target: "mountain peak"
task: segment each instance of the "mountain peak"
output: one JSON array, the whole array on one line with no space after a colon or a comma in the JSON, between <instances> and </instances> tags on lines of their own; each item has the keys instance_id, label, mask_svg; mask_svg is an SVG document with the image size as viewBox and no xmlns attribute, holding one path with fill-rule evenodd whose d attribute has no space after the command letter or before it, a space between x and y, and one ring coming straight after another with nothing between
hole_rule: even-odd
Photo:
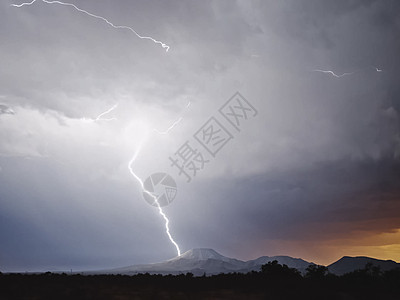
<instances>
[{"instance_id":1,"label":"mountain peak","mask_svg":"<svg viewBox=\"0 0 400 300\"><path fill-rule=\"evenodd\" d=\"M188 251L187 251L177 258L189 259L200 260L198 261L211 259L222 260L226 259L226 257L220 254L214 250L209 248L195 248Z\"/></svg>"}]
</instances>

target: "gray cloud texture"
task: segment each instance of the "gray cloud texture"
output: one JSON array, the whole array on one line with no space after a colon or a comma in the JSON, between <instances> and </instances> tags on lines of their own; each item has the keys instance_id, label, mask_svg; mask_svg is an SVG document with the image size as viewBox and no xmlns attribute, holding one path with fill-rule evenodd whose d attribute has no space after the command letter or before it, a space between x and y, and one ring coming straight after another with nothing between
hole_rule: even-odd
<instances>
[{"instance_id":1,"label":"gray cloud texture","mask_svg":"<svg viewBox=\"0 0 400 300\"><path fill-rule=\"evenodd\" d=\"M333 253L322 247L336 240L356 239L396 231L400 226L398 214L400 138L399 131L400 92L399 85L400 22L398 1L233 1L70 1L79 7L107 18L115 24L130 26L142 35L149 35L171 47L168 52L150 41L139 39L127 30L116 30L101 21L86 16L68 7L38 3L20 8L10 7L11 1L0 3L0 64L0 197L0 270L86 269L111 267L172 258L176 253L165 234L162 219L142 198L139 185L129 173L127 165L134 152L143 145L133 168L142 179L155 172L166 171L176 178L179 190L176 200L165 209L171 220L171 232L184 251L194 247L212 247L228 255L249 258L259 255L288 254L322 262L331 261L346 253ZM241 132L188 185L170 165L168 159L235 91L240 91L259 111L258 117L247 121ZM184 119L167 135L157 135L152 129L166 129L181 115ZM106 116L117 118L113 121L92 121L116 103L118 107ZM339 78L312 70L316 69L352 74ZM11 108L15 114L3 113Z\"/></svg>"}]
</instances>

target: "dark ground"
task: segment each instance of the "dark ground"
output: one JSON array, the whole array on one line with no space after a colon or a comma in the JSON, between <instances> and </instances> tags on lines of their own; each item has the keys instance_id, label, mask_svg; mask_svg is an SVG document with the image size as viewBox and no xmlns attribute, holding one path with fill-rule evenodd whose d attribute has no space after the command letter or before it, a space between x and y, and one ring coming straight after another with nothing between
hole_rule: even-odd
<instances>
[{"instance_id":1,"label":"dark ground","mask_svg":"<svg viewBox=\"0 0 400 300\"><path fill-rule=\"evenodd\" d=\"M195 277L191 274L172 276L142 274L133 276L109 275L100 275L88 276L46 273L37 275L29 274L0 274L0 299L113 299L117 300L134 299L294 299L375 299L396 300L400 299L400 269L386 272L382 272L376 267L368 266L364 269L343 275L339 277L328 273L325 267L317 266L308 269L307 273L303 276L296 270L274 263L264 265L261 272L254 272L246 274L226 274L210 276Z\"/></svg>"}]
</instances>

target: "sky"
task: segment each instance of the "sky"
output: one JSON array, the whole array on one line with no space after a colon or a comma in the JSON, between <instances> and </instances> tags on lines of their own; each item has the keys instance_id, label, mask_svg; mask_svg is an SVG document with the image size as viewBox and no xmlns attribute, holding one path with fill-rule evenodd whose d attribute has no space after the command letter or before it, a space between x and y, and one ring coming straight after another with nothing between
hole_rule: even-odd
<instances>
[{"instance_id":1,"label":"sky","mask_svg":"<svg viewBox=\"0 0 400 300\"><path fill-rule=\"evenodd\" d=\"M161 208L169 220L170 233L182 252L199 247L212 248L224 255L246 260L265 255L288 255L321 264L329 264L344 256L365 256L400 261L400 64L400 2L395 0L379 1L370 0L200 1L69 0L75 7L105 19L95 18L70 6L40 1L18 8L10 5L23 3L4 0L0 7L0 272L102 269L162 261L177 256L177 251L165 232L165 221L157 209L145 201L140 183L154 173L168 173L177 183L177 195L170 204ZM218 125L227 142L213 155L200 143L203 130ZM184 145L190 145L198 168L196 174L186 165L189 180L172 161L181 157ZM232 103L247 104L240 117L221 113L223 107L237 109Z\"/></svg>"}]
</instances>

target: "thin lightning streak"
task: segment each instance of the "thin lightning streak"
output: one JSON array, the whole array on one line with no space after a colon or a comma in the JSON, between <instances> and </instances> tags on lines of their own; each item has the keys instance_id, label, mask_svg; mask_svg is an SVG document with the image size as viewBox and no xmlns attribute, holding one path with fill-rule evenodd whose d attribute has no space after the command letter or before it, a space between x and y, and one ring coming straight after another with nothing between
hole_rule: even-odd
<instances>
[{"instance_id":1,"label":"thin lightning streak","mask_svg":"<svg viewBox=\"0 0 400 300\"><path fill-rule=\"evenodd\" d=\"M330 70L326 70L316 69L311 71L314 72L319 72L332 75L333 76L337 78L344 77L342 76L350 75L364 71L368 69L372 68L377 72L381 72L384 70L377 68L379 67L371 66L369 67L368 67L351 72L346 72L342 74L339 75Z\"/></svg>"},{"instance_id":2,"label":"thin lightning streak","mask_svg":"<svg viewBox=\"0 0 400 300\"><path fill-rule=\"evenodd\" d=\"M115 109L117 108L118 104L116 104L109 109L105 111L99 115L98 115L94 121L109 121L116 120L116 118L115 117L111 118L101 118L105 115L111 112Z\"/></svg>"},{"instance_id":3,"label":"thin lightning streak","mask_svg":"<svg viewBox=\"0 0 400 300\"><path fill-rule=\"evenodd\" d=\"M115 25L104 17L93 14L85 10L79 8L73 4L59 1L55 1L41 0L43 2L49 4L58 4L66 6L70 6L74 8L74 9L91 17L102 20L112 27L116 29L126 29L130 31L135 34L138 38L143 39L147 39L157 44L160 44L168 53L168 51L170 47L164 43L153 38L148 36L142 36L135 31L135 30L130 27L121 25ZM33 4L38 0L32 0L31 2L27 2L20 4L11 4L12 7L15 7L20 8L26 5L28 6Z\"/></svg>"},{"instance_id":4,"label":"thin lightning streak","mask_svg":"<svg viewBox=\"0 0 400 300\"><path fill-rule=\"evenodd\" d=\"M183 117L178 118L176 121L173 122L173 123L168 129L164 131L160 131L156 129L152 129L157 133L163 135L164 135L168 134L171 130L183 120Z\"/></svg>"},{"instance_id":5,"label":"thin lightning streak","mask_svg":"<svg viewBox=\"0 0 400 300\"><path fill-rule=\"evenodd\" d=\"M173 238L170 232L169 225L169 220L166 215L163 211L158 201L157 197L156 197L150 192L145 189L143 181L137 176L133 170L132 165L136 159L141 149L142 143L140 143L138 148L134 154L131 160L129 161L128 168L131 174L139 183L144 193L148 194L150 196L154 199L154 203L156 203L159 213L163 218L165 222L165 226L166 232L171 242L175 247L179 257L181 254L180 249L178 245Z\"/></svg>"},{"instance_id":6,"label":"thin lightning streak","mask_svg":"<svg viewBox=\"0 0 400 300\"><path fill-rule=\"evenodd\" d=\"M103 116L111 112L115 109L117 108L118 104L115 104L115 105L100 114L95 118L85 118L85 117L80 120L84 120L82 121L89 123L103 121L107 121L107 122L116 120L118 119L114 117L110 118L103 118Z\"/></svg>"},{"instance_id":7,"label":"thin lightning streak","mask_svg":"<svg viewBox=\"0 0 400 300\"><path fill-rule=\"evenodd\" d=\"M153 131L161 135L166 135L176 126L183 120L183 117L179 117L178 119L173 122L171 126L164 131L159 131L159 130L154 128ZM185 110L187 110L191 104L190 100L185 107Z\"/></svg>"},{"instance_id":8,"label":"thin lightning streak","mask_svg":"<svg viewBox=\"0 0 400 300\"><path fill-rule=\"evenodd\" d=\"M330 70L322 70L316 69L311 71L315 72L319 72L327 74L330 74L335 77L338 78L348 75L352 75L354 72L349 73L347 72L344 73L340 75L338 75L332 71Z\"/></svg>"}]
</instances>

